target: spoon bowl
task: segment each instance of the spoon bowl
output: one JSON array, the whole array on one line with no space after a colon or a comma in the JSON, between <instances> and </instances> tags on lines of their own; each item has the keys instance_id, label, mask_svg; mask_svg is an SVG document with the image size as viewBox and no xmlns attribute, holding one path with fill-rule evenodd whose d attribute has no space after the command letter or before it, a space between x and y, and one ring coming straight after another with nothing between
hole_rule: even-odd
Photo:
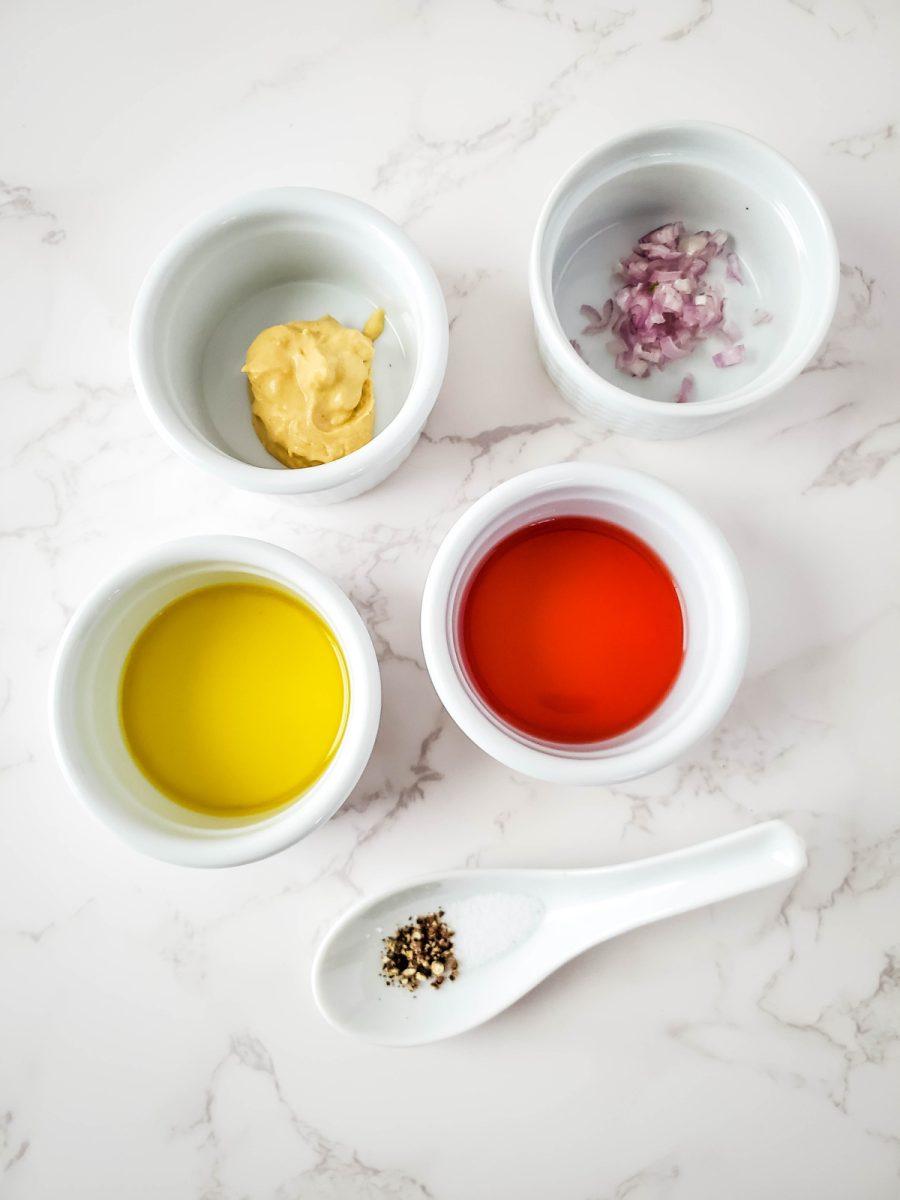
<instances>
[{"instance_id":1,"label":"spoon bowl","mask_svg":"<svg viewBox=\"0 0 900 1200\"><path fill-rule=\"evenodd\" d=\"M419 880L358 904L337 922L319 947L312 968L312 989L322 1015L335 1027L373 1043L398 1046L425 1044L463 1033L502 1012L564 964L592 946L634 928L794 877L807 865L804 843L787 824L775 820L693 847L649 859L604 868L579 870L513 869L461 870ZM442 910L453 934L460 975L437 989L424 983L413 992L388 983L380 974L382 939L417 916Z\"/></svg>"}]
</instances>

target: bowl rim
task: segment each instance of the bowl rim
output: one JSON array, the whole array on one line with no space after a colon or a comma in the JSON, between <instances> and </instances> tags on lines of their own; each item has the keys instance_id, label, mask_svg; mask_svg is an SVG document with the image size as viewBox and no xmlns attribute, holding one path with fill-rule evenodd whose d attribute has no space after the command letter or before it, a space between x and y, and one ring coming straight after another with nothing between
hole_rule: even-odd
<instances>
[{"instance_id":1,"label":"bowl rim","mask_svg":"<svg viewBox=\"0 0 900 1200\"><path fill-rule=\"evenodd\" d=\"M643 472L596 463L563 463L533 469L503 482L479 498L461 515L444 538L429 569L423 596L421 626L425 661L435 689L453 720L474 743L500 763L531 777L548 782L587 785L618 783L648 774L671 763L714 728L727 711L743 677L749 646L749 608L745 584L737 559L721 531L678 492ZM689 709L675 727L648 745L611 751L602 757L560 755L525 743L507 733L480 711L459 679L448 642L447 629L450 594L459 566L480 533L517 501L562 487L579 487L587 492L600 488L646 499L665 512L670 525L692 538L715 569L722 598L718 603L723 618L722 653L717 656L714 678L699 702Z\"/></svg>"},{"instance_id":2,"label":"bowl rim","mask_svg":"<svg viewBox=\"0 0 900 1200\"><path fill-rule=\"evenodd\" d=\"M129 332L130 369L139 401L153 427L176 452L196 466L244 490L274 494L317 495L341 488L383 466L386 461L399 457L420 432L439 395L445 374L449 347L449 325L445 299L433 267L403 229L373 206L342 193L313 187L283 186L240 194L199 215L179 230L157 254L139 287L132 309ZM285 470L248 463L222 449L188 427L166 401L156 398L153 329L157 309L180 262L198 245L215 234L224 226L260 216L306 213L335 221L336 227L361 229L368 225L403 256L413 272L417 289L412 304L421 324L422 333L411 387L398 413L388 425L363 446L343 458L302 470Z\"/></svg>"},{"instance_id":3,"label":"bowl rim","mask_svg":"<svg viewBox=\"0 0 900 1200\"><path fill-rule=\"evenodd\" d=\"M780 390L798 376L822 344L828 332L836 309L840 279L839 251L831 222L819 197L791 161L763 140L742 130L715 122L684 120L643 125L597 145L579 157L565 172L552 189L540 212L532 241L529 262L529 290L534 319L561 367L572 375L579 388L597 402L612 401L639 414L660 416L660 401L637 395L599 375L573 349L560 324L552 297L545 289L541 264L544 241L551 216L577 175L593 161L641 137L691 133L705 134L713 138L728 139L768 156L793 178L808 199L828 251L828 286L820 295L819 314L802 348L774 379L762 384L751 384L733 396L665 406L665 415L677 422L689 423L703 417L729 414L747 408Z\"/></svg>"},{"instance_id":4,"label":"bowl rim","mask_svg":"<svg viewBox=\"0 0 900 1200\"><path fill-rule=\"evenodd\" d=\"M51 670L48 698L50 736L56 760L71 791L90 814L126 844L149 856L181 866L222 867L245 864L279 852L308 835L335 814L346 801L370 759L381 717L381 680L376 654L366 625L350 599L332 579L294 552L261 540L238 535L199 535L154 543L102 579L79 603L59 642ZM150 573L170 567L208 562L245 568L291 590L322 614L341 646L350 679L350 707L345 731L327 772L310 786L325 785L317 796L303 797L247 826L205 830L194 835L187 826L143 826L114 802L100 796L100 786L82 754L71 713L71 682L81 639L97 624L119 592L138 586Z\"/></svg>"}]
</instances>

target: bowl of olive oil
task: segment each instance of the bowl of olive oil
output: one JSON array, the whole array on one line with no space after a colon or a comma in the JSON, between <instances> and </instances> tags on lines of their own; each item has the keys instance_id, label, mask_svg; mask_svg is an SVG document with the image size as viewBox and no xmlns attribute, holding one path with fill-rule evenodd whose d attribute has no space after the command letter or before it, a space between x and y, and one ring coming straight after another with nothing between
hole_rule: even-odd
<instances>
[{"instance_id":1,"label":"bowl of olive oil","mask_svg":"<svg viewBox=\"0 0 900 1200\"><path fill-rule=\"evenodd\" d=\"M371 754L380 715L380 677L372 643L362 619L339 587L299 556L261 541L238 537L198 537L158 545L107 580L78 608L60 644L51 685L51 726L56 755L72 789L108 828L139 850L167 861L193 866L228 866L263 858L306 836L331 816L351 793Z\"/></svg>"}]
</instances>

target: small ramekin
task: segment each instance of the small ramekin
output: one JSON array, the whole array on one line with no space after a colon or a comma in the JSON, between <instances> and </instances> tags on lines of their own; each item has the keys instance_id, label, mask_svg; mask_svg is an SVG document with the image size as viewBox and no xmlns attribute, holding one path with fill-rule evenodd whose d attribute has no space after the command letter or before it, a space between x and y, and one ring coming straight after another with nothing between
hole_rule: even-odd
<instances>
[{"instance_id":1,"label":"small ramekin","mask_svg":"<svg viewBox=\"0 0 900 1200\"><path fill-rule=\"evenodd\" d=\"M138 395L154 427L179 454L228 484L251 491L295 495L309 502L326 503L354 497L384 481L410 454L438 397L448 353L448 319L443 294L432 267L400 227L368 205L344 195L312 188L281 188L254 193L235 199L192 223L163 250L145 278L133 308L130 339L131 368ZM370 442L341 459L303 469L286 469L265 451L252 428L246 382L240 371L249 342L267 325L331 315L358 328L376 307L384 307L387 327L377 343L373 365L377 433Z\"/></svg>"},{"instance_id":2,"label":"small ramekin","mask_svg":"<svg viewBox=\"0 0 900 1200\"><path fill-rule=\"evenodd\" d=\"M647 439L675 438L705 432L772 397L802 371L822 343L834 314L839 285L839 257L830 222L819 200L793 166L767 145L740 131L713 124L682 121L640 130L602 145L575 164L554 188L538 220L531 250L529 284L537 346L546 371L563 397L584 415L605 428ZM705 341L689 358L639 381L619 372L606 345L610 334L581 335L580 303L599 308L617 287L611 268L647 229L682 218L689 229L724 229L732 235L743 268L744 284L729 283L725 291L727 316L741 331L747 354L741 365L717 369L710 358L717 345ZM695 375L695 400L673 403L684 373ZM755 308L771 314L771 323L753 325ZM591 366L571 345L574 337Z\"/></svg>"},{"instance_id":3,"label":"small ramekin","mask_svg":"<svg viewBox=\"0 0 900 1200\"><path fill-rule=\"evenodd\" d=\"M727 710L743 676L748 648L749 620L746 591L737 561L720 531L672 489L641 473L594 464L562 464L533 470L501 484L473 504L454 525L439 548L428 574L422 603L422 636L427 668L446 710L467 736L493 758L524 775L559 784L614 784L645 775L672 763L715 727ZM491 547L514 530L554 515L591 515L626 528L649 544L666 564L680 591L685 621L685 656L678 679L661 706L638 726L616 738L587 747L551 746L516 731L495 715L474 691L461 662L458 646L459 605L472 572Z\"/></svg>"},{"instance_id":4,"label":"small ramekin","mask_svg":"<svg viewBox=\"0 0 900 1200\"><path fill-rule=\"evenodd\" d=\"M337 811L353 789L370 757L380 719L381 693L379 669L368 630L351 602L335 583L294 553L258 540L234 536L189 537L154 547L107 579L81 604L67 627L57 653L50 688L50 726L57 758L69 785L91 813L121 839L143 853L175 864L198 867L222 867L250 862L274 854L314 831ZM302 794L279 810L259 817L220 818L197 813L176 804L156 789L140 771L126 748L119 717L119 686L125 659L137 635L156 612L180 595L207 584L250 580L273 584L297 595L321 615L342 647L349 678L349 709L344 737L326 771Z\"/></svg>"}]
</instances>

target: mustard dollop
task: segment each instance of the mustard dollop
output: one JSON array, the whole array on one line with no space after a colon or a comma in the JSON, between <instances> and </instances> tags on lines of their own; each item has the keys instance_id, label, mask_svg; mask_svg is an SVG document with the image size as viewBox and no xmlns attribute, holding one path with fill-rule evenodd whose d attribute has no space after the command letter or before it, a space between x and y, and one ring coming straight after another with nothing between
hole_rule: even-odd
<instances>
[{"instance_id":1,"label":"mustard dollop","mask_svg":"<svg viewBox=\"0 0 900 1200\"><path fill-rule=\"evenodd\" d=\"M270 454L292 469L338 460L367 443L374 433L374 397L371 372L375 341L384 329L384 312L379 308L368 318L362 331L346 327L329 315L313 321L290 322L263 330L249 346L243 371L248 377L251 395L251 415L255 431Z\"/></svg>"}]
</instances>

